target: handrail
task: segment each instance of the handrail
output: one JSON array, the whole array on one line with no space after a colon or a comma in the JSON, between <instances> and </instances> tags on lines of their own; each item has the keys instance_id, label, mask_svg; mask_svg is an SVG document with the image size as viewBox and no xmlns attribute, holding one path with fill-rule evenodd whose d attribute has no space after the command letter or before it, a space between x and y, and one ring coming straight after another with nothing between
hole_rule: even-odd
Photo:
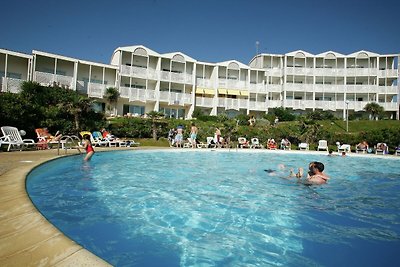
<instances>
[{"instance_id":1,"label":"handrail","mask_svg":"<svg viewBox=\"0 0 400 267\"><path fill-rule=\"evenodd\" d=\"M63 146L64 151L65 149L65 154L67 154L68 149L67 145L69 140L71 141L71 147L69 148L73 148L75 147L81 154L80 148L79 150L79 146L80 138L75 135L70 135L72 136L65 135L67 136L63 136L63 141L65 141L64 145ZM58 143L57 154L60 155L60 148L61 140L58 140ZM75 141L77 140L78 142Z\"/></svg>"}]
</instances>

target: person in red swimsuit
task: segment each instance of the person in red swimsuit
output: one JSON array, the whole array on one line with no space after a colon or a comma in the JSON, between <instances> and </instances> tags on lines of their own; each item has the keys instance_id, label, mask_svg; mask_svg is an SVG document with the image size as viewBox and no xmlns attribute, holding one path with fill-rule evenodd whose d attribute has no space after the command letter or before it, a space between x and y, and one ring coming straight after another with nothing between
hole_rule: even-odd
<instances>
[{"instance_id":1,"label":"person in red swimsuit","mask_svg":"<svg viewBox=\"0 0 400 267\"><path fill-rule=\"evenodd\" d=\"M84 149L85 149L87 154L86 155L84 159L85 161L89 161L95 152L92 144L90 139L90 135L85 135L84 140Z\"/></svg>"}]
</instances>

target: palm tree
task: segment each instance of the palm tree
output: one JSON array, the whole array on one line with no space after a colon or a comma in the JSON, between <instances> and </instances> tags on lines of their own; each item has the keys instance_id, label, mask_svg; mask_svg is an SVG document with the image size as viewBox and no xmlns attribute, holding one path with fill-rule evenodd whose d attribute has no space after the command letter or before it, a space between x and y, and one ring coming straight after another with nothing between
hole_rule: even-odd
<instances>
[{"instance_id":1,"label":"palm tree","mask_svg":"<svg viewBox=\"0 0 400 267\"><path fill-rule=\"evenodd\" d=\"M104 95L108 102L109 102L110 106L113 106L113 112L115 115L116 104L117 106L118 99L120 95L119 91L115 88L114 87L110 87L106 89L105 95Z\"/></svg>"},{"instance_id":2,"label":"palm tree","mask_svg":"<svg viewBox=\"0 0 400 267\"><path fill-rule=\"evenodd\" d=\"M157 127L160 122L160 118L161 120L164 116L164 113L155 111L150 111L152 112L148 112L147 115L151 120L152 122L152 135L154 140L157 140Z\"/></svg>"},{"instance_id":3,"label":"palm tree","mask_svg":"<svg viewBox=\"0 0 400 267\"><path fill-rule=\"evenodd\" d=\"M86 112L91 109L93 100L84 96L76 95L70 99L70 101L63 102L58 105L60 109L64 109L65 110L74 117L74 121L76 131L80 130L80 120L81 114L82 112Z\"/></svg>"},{"instance_id":4,"label":"palm tree","mask_svg":"<svg viewBox=\"0 0 400 267\"><path fill-rule=\"evenodd\" d=\"M378 119L379 115L383 114L384 110L384 108L378 104L374 102L372 102L365 105L364 110L370 114L372 119Z\"/></svg>"}]
</instances>

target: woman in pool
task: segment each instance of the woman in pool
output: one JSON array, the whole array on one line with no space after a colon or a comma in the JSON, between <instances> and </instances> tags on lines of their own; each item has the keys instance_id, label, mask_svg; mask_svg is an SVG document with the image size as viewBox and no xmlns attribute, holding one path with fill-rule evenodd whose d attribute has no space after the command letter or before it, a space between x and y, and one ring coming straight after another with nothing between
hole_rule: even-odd
<instances>
[{"instance_id":1,"label":"woman in pool","mask_svg":"<svg viewBox=\"0 0 400 267\"><path fill-rule=\"evenodd\" d=\"M84 161L89 161L93 155L95 151L94 150L93 146L90 139L90 135L85 135L84 140L84 149L85 149L87 154L86 155L84 159Z\"/></svg>"}]
</instances>

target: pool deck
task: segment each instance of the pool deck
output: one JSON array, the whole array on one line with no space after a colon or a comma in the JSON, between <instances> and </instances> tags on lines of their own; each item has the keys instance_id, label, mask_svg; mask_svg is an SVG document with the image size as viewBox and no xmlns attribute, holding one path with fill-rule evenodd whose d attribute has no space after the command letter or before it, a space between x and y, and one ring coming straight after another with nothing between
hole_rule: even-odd
<instances>
[{"instance_id":1,"label":"pool deck","mask_svg":"<svg viewBox=\"0 0 400 267\"><path fill-rule=\"evenodd\" d=\"M111 265L87 250L64 235L55 227L43 217L33 204L27 194L25 186L25 180L27 175L31 169L49 160L65 156L65 152L60 152L60 156L56 154L58 150L52 149L50 150L28 151L0 152L0 266L111 266ZM96 148L96 152L111 150L110 148ZM68 155L77 154L77 151L68 151ZM120 148L113 148L111 149L115 150ZM127 148L130 149L139 149L137 148Z\"/></svg>"},{"instance_id":2,"label":"pool deck","mask_svg":"<svg viewBox=\"0 0 400 267\"><path fill-rule=\"evenodd\" d=\"M65 236L55 227L43 217L39 211L35 208L27 194L25 186L25 180L27 175L31 169L49 160L65 156L64 151L57 155L57 150L51 150L0 152L0 266L109 266L111 265L85 249L81 246ZM140 148L96 148L96 152L113 150L140 149L147 149L142 147ZM68 155L76 154L76 151L68 151ZM248 151L259 152L267 150L250 150L246 149ZM172 149L176 151L181 149Z\"/></svg>"}]
</instances>

